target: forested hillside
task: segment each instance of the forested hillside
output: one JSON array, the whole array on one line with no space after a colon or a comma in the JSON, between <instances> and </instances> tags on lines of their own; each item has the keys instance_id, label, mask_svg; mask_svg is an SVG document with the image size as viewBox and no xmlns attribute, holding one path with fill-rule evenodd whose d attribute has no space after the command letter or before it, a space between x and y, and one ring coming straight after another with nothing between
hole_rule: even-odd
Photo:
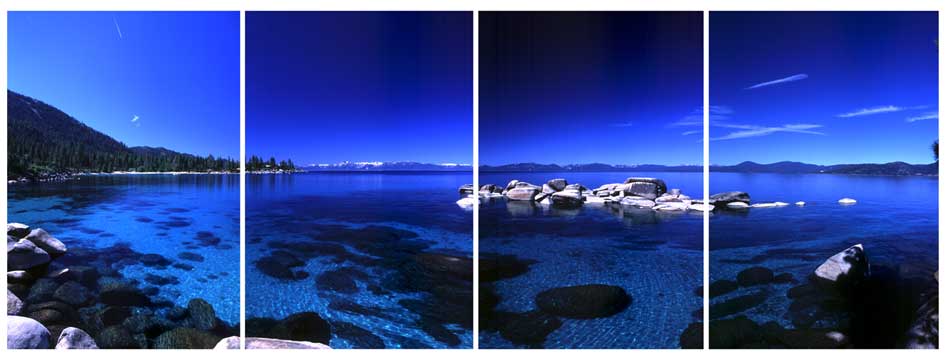
<instances>
[{"instance_id":1,"label":"forested hillside","mask_svg":"<svg viewBox=\"0 0 946 360\"><path fill-rule=\"evenodd\" d=\"M12 179L24 177L39 178L55 174L84 172L145 171L239 171L239 162L231 159L198 156L176 152L164 148L142 147L130 147L84 124L56 108L40 101L8 90L8 177Z\"/></svg>"}]
</instances>

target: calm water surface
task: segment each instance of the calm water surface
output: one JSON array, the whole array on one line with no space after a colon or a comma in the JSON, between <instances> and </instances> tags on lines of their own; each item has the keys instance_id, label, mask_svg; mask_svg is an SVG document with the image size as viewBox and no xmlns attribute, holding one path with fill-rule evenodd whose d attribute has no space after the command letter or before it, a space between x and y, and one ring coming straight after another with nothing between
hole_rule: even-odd
<instances>
[{"instance_id":1,"label":"calm water surface","mask_svg":"<svg viewBox=\"0 0 946 360\"><path fill-rule=\"evenodd\" d=\"M675 214L587 205L579 210L562 210L524 203L496 200L484 206L480 213L480 252L504 254L535 261L525 274L491 283L500 300L495 310L521 313L536 309L534 298L541 291L557 287L597 283L620 286L633 298L629 309L610 317L584 320L562 319L562 326L550 334L542 347L550 348L679 348L679 337L688 324L701 319L702 299L693 292L702 285L702 213ZM693 198L702 197L702 173L481 173L480 185L491 183L503 186L513 179L540 185L554 178L565 178L570 183L580 183L591 189L606 183L621 183L629 176L657 177L664 180L669 188L677 188ZM508 341L495 332L480 332L480 346L484 348L523 347Z\"/></svg>"},{"instance_id":2,"label":"calm water surface","mask_svg":"<svg viewBox=\"0 0 946 360\"><path fill-rule=\"evenodd\" d=\"M334 325L334 330L330 344L334 348L365 347L410 348L472 348L472 213L457 206L459 186L472 182L472 173L306 173L287 175L248 175L247 180L247 283L246 306L247 318L259 317L278 319L300 312L314 312ZM444 254L466 259L469 266L461 269L470 279L451 278L447 281L429 273L417 262L428 254ZM299 276L289 279L275 277L262 271L256 264L279 251L288 252L303 263L291 269Z\"/></svg>"},{"instance_id":3,"label":"calm water surface","mask_svg":"<svg viewBox=\"0 0 946 360\"><path fill-rule=\"evenodd\" d=\"M796 280L802 281L830 256L858 243L863 244L873 269L889 268L903 279L916 279L929 283L938 263L938 179L926 177L896 177L813 174L801 175L712 173L710 179L711 193L736 190L748 192L753 202L806 202L805 207L759 208L737 213L716 212L710 221L710 281L735 279L737 272L751 266L764 266L776 273L791 273ZM792 327L791 319L787 314L790 301L784 293L795 284L778 284L766 289L770 295L762 304L741 313L758 322L775 321L786 327ZM712 300L715 303L758 290L743 288ZM836 201L846 197L856 199L856 205L842 206Z\"/></svg>"},{"instance_id":4,"label":"calm water surface","mask_svg":"<svg viewBox=\"0 0 946 360\"><path fill-rule=\"evenodd\" d=\"M105 175L87 176L64 182L9 186L9 221L25 223L34 228L43 228L68 246L71 254L105 252L117 247L130 249L127 258L111 266L124 277L139 282L141 287L157 288L154 301L167 300L178 306L186 306L191 299L202 298L213 306L218 317L232 325L239 323L240 250L239 231L239 177L235 175ZM174 264L170 266L148 266L137 261L142 254L158 254ZM198 254L202 260L180 258L182 252ZM68 254L61 259L54 260L54 264L69 262ZM153 285L150 281L172 281L167 284Z\"/></svg>"}]
</instances>

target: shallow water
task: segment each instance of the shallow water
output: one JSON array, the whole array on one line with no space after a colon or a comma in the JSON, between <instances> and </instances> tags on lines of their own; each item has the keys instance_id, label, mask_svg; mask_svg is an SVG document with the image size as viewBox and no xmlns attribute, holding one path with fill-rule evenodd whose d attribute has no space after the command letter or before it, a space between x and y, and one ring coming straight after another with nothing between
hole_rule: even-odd
<instances>
[{"instance_id":1,"label":"shallow water","mask_svg":"<svg viewBox=\"0 0 946 360\"><path fill-rule=\"evenodd\" d=\"M549 335L543 346L547 348L678 348L680 335L690 322L699 321L702 299L693 292L702 285L702 213L670 214L644 210L633 212L586 205L580 210L558 210L540 206L532 207L522 202L508 202L499 199L480 208L480 253L499 253L537 261L522 275L492 283L500 300L496 309L500 311L523 312L535 309L534 295L551 288L596 283L620 286L633 298L629 308L613 316L589 320L561 319L563 325ZM513 179L540 185L553 178L561 178L593 188L606 183L620 183L630 176L658 177L664 180L670 188L678 188L693 198L702 197L702 173L482 173L480 183L504 186ZM483 348L501 348L522 347L505 340L496 332L482 331L479 344Z\"/></svg>"},{"instance_id":2,"label":"shallow water","mask_svg":"<svg viewBox=\"0 0 946 360\"><path fill-rule=\"evenodd\" d=\"M449 321L436 321L428 326L446 328L460 343L449 344L428 334L417 324L422 318L415 309L404 306L411 300L432 301L428 292L401 286L398 280L416 255L423 253L442 253L472 258L472 212L461 209L454 202L459 199L457 188L472 181L472 173L307 173L289 175L248 175L247 180L247 243L246 316L280 319L298 312L313 311L337 327L341 323L352 324L381 339L386 348L467 348L472 347L472 329ZM254 264L278 248L291 252L300 252L309 244L334 249L331 253L317 250L304 260L305 265L296 269L309 274L303 279L278 279L261 272ZM319 276L338 270L353 274L355 289L333 289L323 286ZM329 345L334 348L373 347L364 337L335 331ZM463 323L472 323L472 295L468 295L469 307L456 310L454 316L468 319ZM471 282L462 290L473 291Z\"/></svg>"},{"instance_id":3,"label":"shallow water","mask_svg":"<svg viewBox=\"0 0 946 360\"><path fill-rule=\"evenodd\" d=\"M725 279L733 280L738 272L751 266L762 266L773 270L775 274L788 273L801 282L829 257L855 244L863 244L872 268L889 267L902 279L918 279L922 282L930 282L937 267L938 240L938 179L926 177L896 177L813 174L797 175L712 173L710 179L711 193L736 190L748 192L753 203L780 201L793 204L799 200L807 203L802 207L792 205L781 208L758 208L736 213L717 212L710 218L710 281ZM742 313L757 322L775 321L785 327L793 327L787 313L790 302L785 295L787 290L798 284L765 285L769 295L765 302ZM740 289L713 300L714 303L756 291L758 287ZM846 197L857 199L856 205L845 206L838 204L838 200Z\"/></svg>"},{"instance_id":4,"label":"shallow water","mask_svg":"<svg viewBox=\"0 0 946 360\"><path fill-rule=\"evenodd\" d=\"M140 281L142 287L151 286L146 279L151 275L177 279L177 283L156 286L160 289L155 298L169 300L179 306L186 306L191 299L202 298L213 306L218 317L232 325L239 323L240 300L239 177L235 175L104 175L86 176L65 182L9 186L9 221L25 223L33 228L43 228L68 246L71 253L86 249L93 252L117 245L125 245L138 254L159 254L174 263L194 266L190 271L169 265L163 269L146 266L131 259L117 270L126 278ZM204 257L202 261L180 259L181 252L192 252ZM69 254L53 263L68 261Z\"/></svg>"}]
</instances>

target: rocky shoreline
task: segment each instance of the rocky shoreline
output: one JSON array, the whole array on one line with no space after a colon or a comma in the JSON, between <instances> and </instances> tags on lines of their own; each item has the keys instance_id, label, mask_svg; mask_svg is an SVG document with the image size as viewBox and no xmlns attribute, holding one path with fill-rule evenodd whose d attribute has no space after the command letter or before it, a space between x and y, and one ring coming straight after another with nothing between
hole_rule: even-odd
<instances>
[{"instance_id":1,"label":"rocky shoreline","mask_svg":"<svg viewBox=\"0 0 946 360\"><path fill-rule=\"evenodd\" d=\"M508 201L517 202L529 202L561 209L576 209L585 206L625 206L662 212L713 211L713 204L704 204L702 199L694 199L681 193L680 189L669 189L664 181L656 178L636 177L629 177L622 183L609 183L590 189L578 183L571 184L565 179L559 178L550 180L540 186L512 179L504 188L494 184L483 185L475 192L472 184L463 185L458 192L465 197L457 201L457 205L470 210L478 202L482 203L497 198L503 198Z\"/></svg>"},{"instance_id":2,"label":"rocky shoreline","mask_svg":"<svg viewBox=\"0 0 946 360\"><path fill-rule=\"evenodd\" d=\"M717 280L709 285L710 307L709 339L711 348L803 348L814 349L863 348L890 348L929 349L938 348L938 277L935 273L931 279L903 278L896 269L869 263L864 245L856 244L830 257L812 271L804 281L798 281L789 273L777 274L763 266L753 266L740 271L734 280ZM784 316L793 326L785 327L774 321L758 324L743 313L761 306L772 296L782 296L772 290L777 284L794 285L785 292L790 304ZM698 322L690 325L680 338L681 348L702 348L702 323ZM747 294L738 296L724 296L743 288Z\"/></svg>"},{"instance_id":3,"label":"rocky shoreline","mask_svg":"<svg viewBox=\"0 0 946 360\"><path fill-rule=\"evenodd\" d=\"M20 177L8 180L8 185L38 183L63 182L77 179L82 176L99 176L122 175L220 175L239 174L239 171L234 172L226 171L213 171L197 172L191 171L169 172L140 172L116 171L111 173L91 172L59 173L53 174L45 174L34 178Z\"/></svg>"},{"instance_id":4,"label":"rocky shoreline","mask_svg":"<svg viewBox=\"0 0 946 360\"><path fill-rule=\"evenodd\" d=\"M25 224L9 223L7 227L8 290L7 297L8 349L85 349L106 348L145 349L149 348L166 349L214 348L221 339L239 334L239 324L231 325L218 318L212 306L202 299L196 298L190 300L186 307L176 306L168 300L156 296L159 290L156 286L164 281L175 281L167 278L155 279L147 287L137 280L125 278L116 270L127 264L140 263L155 267L175 266L172 261L156 254L140 254L122 246L116 246L94 253L87 249L69 249L65 244L42 229L32 229Z\"/></svg>"}]
</instances>

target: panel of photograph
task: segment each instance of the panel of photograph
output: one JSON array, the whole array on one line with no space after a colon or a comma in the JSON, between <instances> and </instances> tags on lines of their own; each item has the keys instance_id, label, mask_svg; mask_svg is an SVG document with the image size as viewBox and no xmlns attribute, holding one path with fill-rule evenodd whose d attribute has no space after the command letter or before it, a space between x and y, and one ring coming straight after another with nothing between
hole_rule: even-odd
<instances>
[{"instance_id":1,"label":"panel of photograph","mask_svg":"<svg viewBox=\"0 0 946 360\"><path fill-rule=\"evenodd\" d=\"M10 12L8 27L8 150L7 297L8 347L12 349L213 348L221 339L239 334L240 305L239 168L240 140L240 21L239 12Z\"/></svg>"},{"instance_id":2,"label":"panel of photograph","mask_svg":"<svg viewBox=\"0 0 946 360\"><path fill-rule=\"evenodd\" d=\"M473 336L473 214L472 181L473 79L472 12L248 12L247 17L246 100L247 178L246 201L246 307L248 348L472 348Z\"/></svg>"},{"instance_id":3,"label":"panel of photograph","mask_svg":"<svg viewBox=\"0 0 946 360\"><path fill-rule=\"evenodd\" d=\"M479 222L479 340L480 348L702 348L702 196L702 87L703 81L702 12L481 12L479 32L479 152L481 208Z\"/></svg>"},{"instance_id":4,"label":"panel of photograph","mask_svg":"<svg viewBox=\"0 0 946 360\"><path fill-rule=\"evenodd\" d=\"M716 206L710 221L709 347L715 348L938 348L938 165L937 12L712 12L710 16L710 201Z\"/></svg>"}]
</instances>

